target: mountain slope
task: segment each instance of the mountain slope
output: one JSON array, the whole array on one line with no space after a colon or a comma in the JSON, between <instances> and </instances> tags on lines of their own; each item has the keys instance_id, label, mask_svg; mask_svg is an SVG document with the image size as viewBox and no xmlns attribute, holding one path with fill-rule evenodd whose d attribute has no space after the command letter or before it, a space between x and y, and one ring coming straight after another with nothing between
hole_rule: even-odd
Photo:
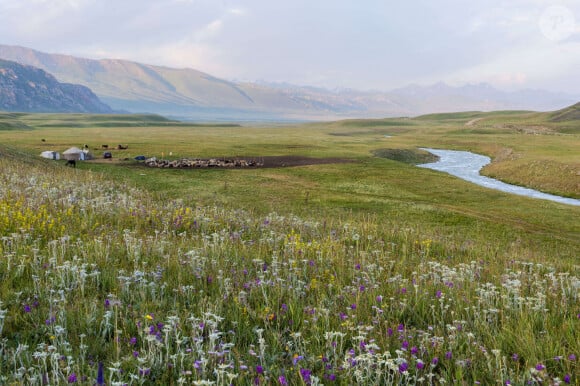
<instances>
[{"instance_id":1,"label":"mountain slope","mask_svg":"<svg viewBox=\"0 0 580 386\"><path fill-rule=\"evenodd\" d=\"M87 87L78 85L58 82L53 76L38 68L0 59L0 110L30 112L65 112L88 113L111 113L112 109L100 101L96 95Z\"/></svg>"},{"instance_id":2,"label":"mountain slope","mask_svg":"<svg viewBox=\"0 0 580 386\"><path fill-rule=\"evenodd\" d=\"M114 108L135 112L149 112L182 118L199 119L262 119L297 118L312 119L363 118L397 116L412 116L436 112L520 109L545 111L554 110L576 102L576 98L565 95L529 90L516 93L501 92L486 84L452 87L441 83L430 86L412 86L387 92L378 91L332 90L283 84L261 83L243 83L224 80L193 69L179 69L149 65L129 61L112 59L94 60L58 54L49 54L22 47L0 45L0 57L41 68L52 74L61 81L82 84L90 88L105 102Z\"/></svg>"},{"instance_id":3,"label":"mountain slope","mask_svg":"<svg viewBox=\"0 0 580 386\"><path fill-rule=\"evenodd\" d=\"M580 120L580 102L573 105L563 109L556 111L551 114L550 120L554 122L573 121Z\"/></svg>"}]
</instances>

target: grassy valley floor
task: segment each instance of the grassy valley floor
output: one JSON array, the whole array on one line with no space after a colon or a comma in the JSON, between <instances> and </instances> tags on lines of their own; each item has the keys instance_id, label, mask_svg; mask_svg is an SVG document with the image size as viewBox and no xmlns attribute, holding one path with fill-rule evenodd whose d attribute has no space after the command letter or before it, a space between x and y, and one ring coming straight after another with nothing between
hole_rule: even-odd
<instances>
[{"instance_id":1,"label":"grassy valley floor","mask_svg":"<svg viewBox=\"0 0 580 386\"><path fill-rule=\"evenodd\" d=\"M272 127L196 126L139 116L131 118L111 116L3 115L0 154L0 379L2 383L163 384L433 384L577 383L580 311L579 288L580 208L487 190L440 173L413 166L423 155L418 146L469 150L490 155L512 181L579 198L577 179L554 170L578 170L580 161L574 151L580 140L573 121L551 122L549 114L515 113L470 113L372 121L348 121ZM290 156L339 159L347 162L249 169L149 169L132 159L139 154L176 159L185 158ZM87 145L98 156L104 143L112 147L113 160L79 162L76 169L64 167L64 162L39 159L39 151ZM550 165L529 177L516 164L544 163ZM550 134L529 134L522 128L548 126ZM127 150L114 150L117 144L129 145Z\"/></svg>"}]
</instances>

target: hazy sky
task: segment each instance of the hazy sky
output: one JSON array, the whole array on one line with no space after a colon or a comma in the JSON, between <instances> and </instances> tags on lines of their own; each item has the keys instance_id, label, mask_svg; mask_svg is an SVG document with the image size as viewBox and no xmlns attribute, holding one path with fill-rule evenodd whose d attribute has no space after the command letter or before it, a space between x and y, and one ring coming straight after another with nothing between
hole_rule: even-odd
<instances>
[{"instance_id":1,"label":"hazy sky","mask_svg":"<svg viewBox=\"0 0 580 386\"><path fill-rule=\"evenodd\" d=\"M227 79L284 82L333 88L338 87L387 90L412 83L427 84L442 81L453 84L488 82L502 89L539 88L580 93L580 0L407 0L113 0L0 0L0 44L25 46L42 51L94 58L118 58L173 67L190 67Z\"/></svg>"}]
</instances>

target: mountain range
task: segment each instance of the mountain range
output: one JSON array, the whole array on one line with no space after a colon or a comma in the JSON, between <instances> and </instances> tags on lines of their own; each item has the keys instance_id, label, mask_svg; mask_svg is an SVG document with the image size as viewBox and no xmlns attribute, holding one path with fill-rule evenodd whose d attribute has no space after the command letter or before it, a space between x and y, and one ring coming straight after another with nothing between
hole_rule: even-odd
<instances>
[{"instance_id":1,"label":"mountain range","mask_svg":"<svg viewBox=\"0 0 580 386\"><path fill-rule=\"evenodd\" d=\"M78 85L58 82L55 77L38 68L0 59L0 110L27 112L53 112L76 113L110 113L114 111L100 100L88 87Z\"/></svg>"},{"instance_id":2,"label":"mountain range","mask_svg":"<svg viewBox=\"0 0 580 386\"><path fill-rule=\"evenodd\" d=\"M204 120L299 120L412 116L428 113L459 111L484 111L513 109L546 111L553 110L578 102L579 96L536 90L526 90L515 92L500 91L487 84L469 85L454 87L441 83L428 86L413 85L389 91L363 91L348 89L331 90L297 85L262 82L239 82L222 79L193 69L179 69L114 59L95 60L59 54L50 54L19 46L0 45L0 58L39 68L51 74L61 82L78 84L88 87L105 103L118 111L155 113L179 119Z\"/></svg>"}]
</instances>

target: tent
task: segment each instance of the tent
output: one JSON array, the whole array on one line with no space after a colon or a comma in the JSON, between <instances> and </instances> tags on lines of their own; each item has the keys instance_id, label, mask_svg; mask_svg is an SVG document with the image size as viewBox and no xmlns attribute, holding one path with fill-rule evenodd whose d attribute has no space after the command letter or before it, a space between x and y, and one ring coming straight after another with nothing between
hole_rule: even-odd
<instances>
[{"instance_id":1,"label":"tent","mask_svg":"<svg viewBox=\"0 0 580 386\"><path fill-rule=\"evenodd\" d=\"M43 158L55 160L59 160L60 158L60 153L55 151L44 151L39 155Z\"/></svg>"},{"instance_id":2,"label":"tent","mask_svg":"<svg viewBox=\"0 0 580 386\"><path fill-rule=\"evenodd\" d=\"M65 160L87 160L92 159L92 157L88 151L89 150L82 150L76 147L72 147L62 153Z\"/></svg>"}]
</instances>

